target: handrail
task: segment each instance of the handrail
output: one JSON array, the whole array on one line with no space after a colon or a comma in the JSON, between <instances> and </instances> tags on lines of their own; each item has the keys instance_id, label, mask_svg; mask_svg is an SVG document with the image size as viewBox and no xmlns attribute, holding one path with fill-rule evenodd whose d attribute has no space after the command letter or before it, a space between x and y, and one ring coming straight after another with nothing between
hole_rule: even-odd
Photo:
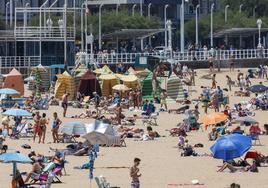
<instances>
[{"instance_id":1,"label":"handrail","mask_svg":"<svg viewBox=\"0 0 268 188\"><path fill-rule=\"evenodd\" d=\"M163 52L154 52L132 53L102 53L94 54L94 59L96 63L103 64L113 64L122 63L127 64L135 62L136 58L141 57L155 56L161 59L172 59L176 62L191 61L208 61L209 58L212 57L217 61L227 61L232 58L237 60L244 59L257 59L268 58L268 49L243 49L241 50L208 50L186 51L182 53L180 52L173 52L172 54ZM88 60L91 54L86 54Z\"/></svg>"}]
</instances>

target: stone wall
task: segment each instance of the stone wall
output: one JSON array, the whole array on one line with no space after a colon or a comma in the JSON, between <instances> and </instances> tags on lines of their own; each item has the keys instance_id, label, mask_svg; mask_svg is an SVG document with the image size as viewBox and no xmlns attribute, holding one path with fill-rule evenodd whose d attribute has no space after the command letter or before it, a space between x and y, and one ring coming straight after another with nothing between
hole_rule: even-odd
<instances>
[{"instance_id":1,"label":"stone wall","mask_svg":"<svg viewBox=\"0 0 268 188\"><path fill-rule=\"evenodd\" d=\"M268 59L247 59L245 60L235 60L235 67L238 68L255 68L260 65L267 65L268 67ZM185 64L190 68L196 69L200 69L209 68L208 66L208 62L206 61L193 61L189 62L185 62L181 63L182 65ZM228 62L226 61L216 61L215 63L214 61L215 68L228 68L229 66Z\"/></svg>"}]
</instances>

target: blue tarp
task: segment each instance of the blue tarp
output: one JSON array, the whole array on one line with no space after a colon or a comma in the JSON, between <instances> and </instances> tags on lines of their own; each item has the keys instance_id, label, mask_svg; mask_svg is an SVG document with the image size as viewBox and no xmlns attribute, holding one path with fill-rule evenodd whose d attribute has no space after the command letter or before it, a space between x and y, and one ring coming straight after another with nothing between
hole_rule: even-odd
<instances>
[{"instance_id":1,"label":"blue tarp","mask_svg":"<svg viewBox=\"0 0 268 188\"><path fill-rule=\"evenodd\" d=\"M54 69L58 68L63 69L65 68L65 65L63 64L54 64L49 66L50 69Z\"/></svg>"}]
</instances>

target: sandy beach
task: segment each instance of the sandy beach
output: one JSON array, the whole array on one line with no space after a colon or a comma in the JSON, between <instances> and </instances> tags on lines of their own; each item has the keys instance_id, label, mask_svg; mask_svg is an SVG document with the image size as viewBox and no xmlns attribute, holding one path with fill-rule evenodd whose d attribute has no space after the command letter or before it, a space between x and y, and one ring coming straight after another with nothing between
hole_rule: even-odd
<instances>
[{"instance_id":1,"label":"sandy beach","mask_svg":"<svg viewBox=\"0 0 268 188\"><path fill-rule=\"evenodd\" d=\"M233 173L225 172L217 172L218 166L222 165L222 161L208 156L200 157L181 157L180 152L176 146L179 138L169 136L168 129L174 128L183 119L183 115L174 114L162 111L157 119L159 126L152 127L162 136L152 141L134 141L134 139L126 139L127 147L101 147L99 155L95 162L94 176L98 176L103 175L112 186L117 186L122 188L126 188L130 187L129 167L131 167L134 157L141 158L140 171L142 175L140 179L142 188L171 188L182 187L189 188L194 187L199 188L226 188L233 182L238 183L244 188L266 188L268 184L268 180L266 176L268 173L268 167L259 167L259 173L243 172L237 172ZM88 156L78 157L69 155L65 158L68 162L66 166L67 175L60 177L63 183L59 184L53 184L52 188L90 187L89 170L80 170L72 168L88 162ZM8 138L6 142L9 148L8 152L13 152L18 150L22 153L27 155L30 151L21 147L22 144L29 144L36 153L47 155L52 155L49 147L60 149L64 149L67 144L53 144L50 128L48 128L47 133L46 144L33 143L32 139L26 139L12 140ZM199 153L205 153L210 154L210 148L214 142L208 140L208 133L211 129L211 127L207 130L203 130L193 131L189 133L187 138L192 145L202 143L205 147L194 149ZM190 96L191 99L198 98L201 91L201 86L211 86L211 80L201 79L203 75L208 74L208 70L197 70L196 85L191 87L192 92ZM12 165L0 163L0 188L6 188L10 187L12 169ZM52 106L46 112L48 117L52 119L52 113L57 111L63 123L74 121L80 121L85 123L89 123L95 121L92 119L75 119L62 117L62 108L59 106ZM230 73L228 69L224 69L219 72L215 72L217 84L223 88L227 88L225 75L229 75L234 81L237 76L237 71ZM262 146L253 146L250 150L256 150L268 156L267 143L268 145L268 136L260 135ZM234 86L233 90L228 92L230 100L230 106L238 102L251 100L249 97L235 97L234 92L240 89ZM254 118L258 120L262 129L264 123L268 123L267 115L267 111L257 110ZM17 164L20 171L30 172L32 166L28 164ZM84 111L83 109L75 109L70 107L67 112L67 116L78 114ZM252 83L257 85L261 80L265 86L268 83L262 79L251 79ZM191 184L192 179L198 179L201 185L179 185L182 184ZM170 108L176 108L181 105L172 103L167 105ZM140 119L135 127L144 129ZM124 109L123 113L129 115L139 112L130 112ZM200 106L200 117L204 116L204 111ZM92 188L97 188L95 181L92 181ZM83 141L85 140L79 137L79 140ZM213 112L213 108L208 111ZM242 72L246 72L245 68Z\"/></svg>"}]
</instances>

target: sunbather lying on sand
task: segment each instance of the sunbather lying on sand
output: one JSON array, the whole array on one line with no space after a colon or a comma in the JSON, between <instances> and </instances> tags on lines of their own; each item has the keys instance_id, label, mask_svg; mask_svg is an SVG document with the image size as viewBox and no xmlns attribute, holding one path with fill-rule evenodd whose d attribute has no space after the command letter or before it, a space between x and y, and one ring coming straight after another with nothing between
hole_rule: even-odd
<instances>
[{"instance_id":1,"label":"sunbather lying on sand","mask_svg":"<svg viewBox=\"0 0 268 188\"><path fill-rule=\"evenodd\" d=\"M236 167L238 166L233 166L233 165L227 162L224 162L223 165L217 172L222 172L226 169L229 169L231 173L232 172L238 172L236 171L243 172L248 172L246 171L254 172L258 172L258 167L257 169L256 161L254 160L252 165L250 166L245 166L247 167L242 166Z\"/></svg>"},{"instance_id":2,"label":"sunbather lying on sand","mask_svg":"<svg viewBox=\"0 0 268 188\"><path fill-rule=\"evenodd\" d=\"M81 114L73 116L71 117L74 118L91 118L93 115L93 111L92 113L88 106L87 105L86 110L86 111L81 113Z\"/></svg>"}]
</instances>

